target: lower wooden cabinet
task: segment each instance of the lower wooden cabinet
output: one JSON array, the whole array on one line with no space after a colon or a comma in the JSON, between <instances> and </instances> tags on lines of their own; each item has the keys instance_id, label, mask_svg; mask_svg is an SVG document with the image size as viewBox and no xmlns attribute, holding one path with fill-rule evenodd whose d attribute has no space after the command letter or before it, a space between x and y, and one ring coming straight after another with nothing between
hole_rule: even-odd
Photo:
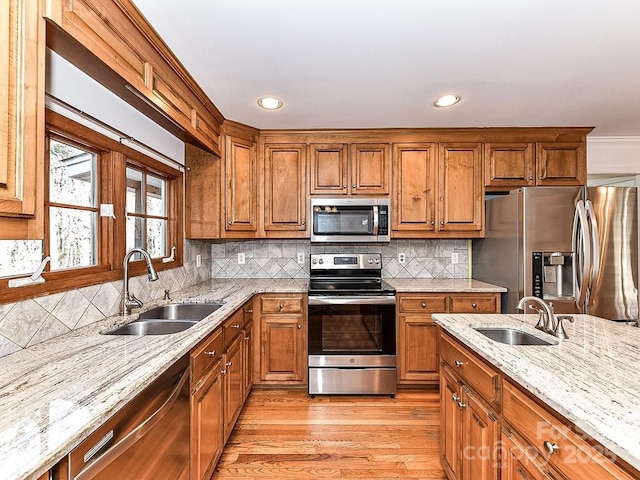
<instances>
[{"instance_id":1,"label":"lower wooden cabinet","mask_svg":"<svg viewBox=\"0 0 640 480\"><path fill-rule=\"evenodd\" d=\"M243 366L244 370L243 375L243 396L246 401L253 385L253 303L252 299L243 306L244 321L243 338Z\"/></svg>"},{"instance_id":2,"label":"lower wooden cabinet","mask_svg":"<svg viewBox=\"0 0 640 480\"><path fill-rule=\"evenodd\" d=\"M306 310L306 296L300 294L274 295L269 294L259 297L260 311L260 333L258 364L255 375L259 375L256 381L265 384L304 384L307 380L307 333Z\"/></svg>"},{"instance_id":3,"label":"lower wooden cabinet","mask_svg":"<svg viewBox=\"0 0 640 480\"><path fill-rule=\"evenodd\" d=\"M244 382L243 375L244 371L243 360L243 354L244 336L240 335L235 338L231 344L227 346L224 356L224 363L222 371L224 379L224 440L226 442L230 435L244 403Z\"/></svg>"},{"instance_id":4,"label":"lower wooden cabinet","mask_svg":"<svg viewBox=\"0 0 640 480\"><path fill-rule=\"evenodd\" d=\"M439 381L438 342L438 333L437 326L431 317L433 313L498 313L500 309L500 293L479 293L475 294L463 293L403 293L397 295L398 315L398 342L397 347L398 357L398 385L437 385Z\"/></svg>"},{"instance_id":5,"label":"lower wooden cabinet","mask_svg":"<svg viewBox=\"0 0 640 480\"><path fill-rule=\"evenodd\" d=\"M520 439L508 430L502 430L501 443L501 480L552 480L544 472L542 463L539 458L536 458L530 448Z\"/></svg>"}]
</instances>

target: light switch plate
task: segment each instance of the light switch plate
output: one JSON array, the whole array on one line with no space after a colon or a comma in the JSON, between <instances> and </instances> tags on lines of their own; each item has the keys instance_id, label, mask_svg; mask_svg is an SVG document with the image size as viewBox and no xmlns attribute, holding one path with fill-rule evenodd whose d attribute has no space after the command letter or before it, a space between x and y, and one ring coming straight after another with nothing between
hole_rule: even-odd
<instances>
[{"instance_id":1,"label":"light switch plate","mask_svg":"<svg viewBox=\"0 0 640 480\"><path fill-rule=\"evenodd\" d=\"M242 265L245 264L245 253L238 253L238 264Z\"/></svg>"},{"instance_id":2,"label":"light switch plate","mask_svg":"<svg viewBox=\"0 0 640 480\"><path fill-rule=\"evenodd\" d=\"M406 258L405 253L398 253L398 263L401 264L405 264Z\"/></svg>"}]
</instances>

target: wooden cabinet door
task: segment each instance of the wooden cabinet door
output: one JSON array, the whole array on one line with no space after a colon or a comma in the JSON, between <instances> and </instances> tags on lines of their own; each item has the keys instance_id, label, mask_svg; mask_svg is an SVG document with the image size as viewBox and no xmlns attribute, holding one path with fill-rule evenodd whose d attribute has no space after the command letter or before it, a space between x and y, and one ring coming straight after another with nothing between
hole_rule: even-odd
<instances>
[{"instance_id":1,"label":"wooden cabinet door","mask_svg":"<svg viewBox=\"0 0 640 480\"><path fill-rule=\"evenodd\" d=\"M225 232L242 232L244 237L251 237L250 233L256 234L257 226L257 178L256 143L227 135L225 146Z\"/></svg>"},{"instance_id":2,"label":"wooden cabinet door","mask_svg":"<svg viewBox=\"0 0 640 480\"><path fill-rule=\"evenodd\" d=\"M261 319L260 379L264 381L274 381L301 382L305 380L305 350L302 320L302 315L264 315Z\"/></svg>"},{"instance_id":3,"label":"wooden cabinet door","mask_svg":"<svg viewBox=\"0 0 640 480\"><path fill-rule=\"evenodd\" d=\"M189 170L185 174L185 230L186 238L195 239L216 239L220 237L220 223L221 159L208 152L189 144L185 144L185 163Z\"/></svg>"},{"instance_id":4,"label":"wooden cabinet door","mask_svg":"<svg viewBox=\"0 0 640 480\"><path fill-rule=\"evenodd\" d=\"M228 348L223 358L224 362L224 437L226 442L233 428L238 417L244 402L244 382L243 375L244 371L243 360L243 353L244 335L238 335Z\"/></svg>"},{"instance_id":5,"label":"wooden cabinet door","mask_svg":"<svg viewBox=\"0 0 640 480\"><path fill-rule=\"evenodd\" d=\"M438 378L437 326L428 313L423 315L399 315L400 332L399 383L422 384L433 384Z\"/></svg>"},{"instance_id":6,"label":"wooden cabinet door","mask_svg":"<svg viewBox=\"0 0 640 480\"><path fill-rule=\"evenodd\" d=\"M388 144L351 144L351 194L374 195L389 195L390 171L390 148Z\"/></svg>"},{"instance_id":7,"label":"wooden cabinet door","mask_svg":"<svg viewBox=\"0 0 640 480\"><path fill-rule=\"evenodd\" d=\"M394 145L393 160L394 193L395 197L392 215L392 227L396 238L403 237L402 232L431 232L435 230L436 191L437 181L436 171L437 155L436 145L432 143L406 143Z\"/></svg>"},{"instance_id":8,"label":"wooden cabinet door","mask_svg":"<svg viewBox=\"0 0 640 480\"><path fill-rule=\"evenodd\" d=\"M481 143L444 143L439 146L439 231L463 232L480 232L483 226L484 196L482 181L482 156Z\"/></svg>"},{"instance_id":9,"label":"wooden cabinet door","mask_svg":"<svg viewBox=\"0 0 640 480\"><path fill-rule=\"evenodd\" d=\"M441 457L442 465L450 480L460 480L462 463L461 410L458 403L461 399L460 387L457 379L451 374L446 366L442 366L440 373L440 398L441 420Z\"/></svg>"},{"instance_id":10,"label":"wooden cabinet door","mask_svg":"<svg viewBox=\"0 0 640 480\"><path fill-rule=\"evenodd\" d=\"M253 339L253 321L251 320L245 327L243 333L243 369L244 367L243 376L243 396L246 401L253 385L253 344L252 346Z\"/></svg>"},{"instance_id":11,"label":"wooden cabinet door","mask_svg":"<svg viewBox=\"0 0 640 480\"><path fill-rule=\"evenodd\" d=\"M222 452L224 444L223 378L221 373L222 361L220 360L215 363L210 371L192 392L191 396L190 479L195 480L208 480L213 472L216 463Z\"/></svg>"},{"instance_id":12,"label":"wooden cabinet door","mask_svg":"<svg viewBox=\"0 0 640 480\"><path fill-rule=\"evenodd\" d=\"M264 230L268 233L274 231L300 231L304 232L307 228L306 224L307 212L307 167L306 144L267 144L265 148L265 176L264 195L265 199L264 208L265 213L264 222Z\"/></svg>"},{"instance_id":13,"label":"wooden cabinet door","mask_svg":"<svg viewBox=\"0 0 640 480\"><path fill-rule=\"evenodd\" d=\"M525 186L532 186L536 184L535 173L534 143L486 143L484 146L484 161L485 183L485 187L498 187L503 190Z\"/></svg>"},{"instance_id":14,"label":"wooden cabinet door","mask_svg":"<svg viewBox=\"0 0 640 480\"><path fill-rule=\"evenodd\" d=\"M4 222L0 238L35 238L41 235L41 227L35 231L30 231L26 219L35 217L37 208L38 181L42 182L42 167L44 159L44 58L45 52L44 21L40 12L41 2L26 0L8 0L2 3L0 14L0 73L0 108L2 112L0 119L0 216L23 217L25 220Z\"/></svg>"},{"instance_id":15,"label":"wooden cabinet door","mask_svg":"<svg viewBox=\"0 0 640 480\"><path fill-rule=\"evenodd\" d=\"M463 479L468 480L480 479L487 480L497 480L499 475L499 448L500 429L497 415L486 406L466 385L462 390L460 407L463 412L462 425L462 465Z\"/></svg>"},{"instance_id":16,"label":"wooden cabinet door","mask_svg":"<svg viewBox=\"0 0 640 480\"><path fill-rule=\"evenodd\" d=\"M569 186L573 185L577 186L586 185L586 163L585 148L583 143L537 143L536 148L537 184L546 186L563 185Z\"/></svg>"},{"instance_id":17,"label":"wooden cabinet door","mask_svg":"<svg viewBox=\"0 0 640 480\"><path fill-rule=\"evenodd\" d=\"M309 146L310 152L310 164L311 176L310 195L340 194L345 195L349 193L348 178L348 165L347 144L312 144Z\"/></svg>"},{"instance_id":18,"label":"wooden cabinet door","mask_svg":"<svg viewBox=\"0 0 640 480\"><path fill-rule=\"evenodd\" d=\"M519 439L509 432L503 430L501 438L501 480L548 480L541 467L535 459L532 449L527 446ZM537 461L542 461L545 459L541 458Z\"/></svg>"}]
</instances>

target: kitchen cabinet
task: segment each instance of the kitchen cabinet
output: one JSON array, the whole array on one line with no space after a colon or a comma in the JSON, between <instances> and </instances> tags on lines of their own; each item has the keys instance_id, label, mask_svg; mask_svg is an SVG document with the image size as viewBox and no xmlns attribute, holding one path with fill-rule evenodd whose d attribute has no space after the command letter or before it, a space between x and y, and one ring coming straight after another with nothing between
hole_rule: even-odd
<instances>
[{"instance_id":1,"label":"kitchen cabinet","mask_svg":"<svg viewBox=\"0 0 640 480\"><path fill-rule=\"evenodd\" d=\"M431 317L433 313L498 313L500 309L500 294L492 293L435 293L431 294L423 293L399 293L397 297L398 313L398 385L437 385L439 380L438 343L438 333L437 326Z\"/></svg>"},{"instance_id":2,"label":"kitchen cabinet","mask_svg":"<svg viewBox=\"0 0 640 480\"><path fill-rule=\"evenodd\" d=\"M260 332L259 353L257 357L258 366L256 373L255 383L270 384L304 384L307 379L307 356L306 297L299 294L266 294L259 297L260 311Z\"/></svg>"},{"instance_id":3,"label":"kitchen cabinet","mask_svg":"<svg viewBox=\"0 0 640 480\"><path fill-rule=\"evenodd\" d=\"M484 191L482 183L482 151L480 143L439 143L438 226L439 231L457 233L464 232L465 236L481 236L483 231L484 209Z\"/></svg>"},{"instance_id":4,"label":"kitchen cabinet","mask_svg":"<svg viewBox=\"0 0 640 480\"><path fill-rule=\"evenodd\" d=\"M393 154L393 172L394 194L392 206L392 235L396 238L414 235L423 236L436 231L437 179L436 169L437 163L437 145L433 143L404 143L394 145Z\"/></svg>"},{"instance_id":5,"label":"kitchen cabinet","mask_svg":"<svg viewBox=\"0 0 640 480\"><path fill-rule=\"evenodd\" d=\"M243 318L244 322L243 335L243 400L246 401L253 385L253 303L252 299L243 306Z\"/></svg>"},{"instance_id":6,"label":"kitchen cabinet","mask_svg":"<svg viewBox=\"0 0 640 480\"><path fill-rule=\"evenodd\" d=\"M535 453L531 451L525 443L515 435L507 429L503 429L501 440L502 455L501 462L501 480L553 480L544 473L543 458L536 458Z\"/></svg>"},{"instance_id":7,"label":"kitchen cabinet","mask_svg":"<svg viewBox=\"0 0 640 480\"><path fill-rule=\"evenodd\" d=\"M591 478L601 480L632 480L632 476L628 474L612 462L612 455L600 446L594 447L592 443L564 420L559 418L540 403L529 396L509 381L503 381L503 421L510 431L522 438L526 451L540 459L544 472L553 478L557 477L556 470L567 480L574 480Z\"/></svg>"},{"instance_id":8,"label":"kitchen cabinet","mask_svg":"<svg viewBox=\"0 0 640 480\"><path fill-rule=\"evenodd\" d=\"M224 152L224 228L222 232L224 237L243 238L252 238L256 236L258 225L258 174L256 154L256 142L226 134Z\"/></svg>"},{"instance_id":9,"label":"kitchen cabinet","mask_svg":"<svg viewBox=\"0 0 640 480\"><path fill-rule=\"evenodd\" d=\"M0 18L0 44L2 51L0 58L0 69L2 76L0 83L0 107L2 111L0 126L0 181L0 239L42 239L44 225L41 201L43 189L44 141L45 25L41 13L42 1L10 0L3 3Z\"/></svg>"},{"instance_id":10,"label":"kitchen cabinet","mask_svg":"<svg viewBox=\"0 0 640 480\"><path fill-rule=\"evenodd\" d=\"M307 179L307 161L306 144L266 144L264 150L264 229L266 237L284 235L288 237L297 236L308 236L307 220L308 210Z\"/></svg>"},{"instance_id":11,"label":"kitchen cabinet","mask_svg":"<svg viewBox=\"0 0 640 480\"><path fill-rule=\"evenodd\" d=\"M314 144L310 145L311 159L311 183L310 194L315 195L388 195L390 191L390 147L388 143L359 143L355 142L347 144Z\"/></svg>"},{"instance_id":12,"label":"kitchen cabinet","mask_svg":"<svg viewBox=\"0 0 640 480\"><path fill-rule=\"evenodd\" d=\"M505 191L526 186L575 186L586 185L586 158L584 141L576 142L535 142L488 142L484 144L485 166L485 188L489 191Z\"/></svg>"},{"instance_id":13,"label":"kitchen cabinet","mask_svg":"<svg viewBox=\"0 0 640 480\"><path fill-rule=\"evenodd\" d=\"M440 338L441 424L441 454L442 464L449 480L472 480L480 478L484 480L497 480L499 476L499 450L500 426L499 411L500 377L496 371L448 336L442 334Z\"/></svg>"},{"instance_id":14,"label":"kitchen cabinet","mask_svg":"<svg viewBox=\"0 0 640 480\"><path fill-rule=\"evenodd\" d=\"M225 352L223 358L223 368L222 372L224 381L224 441L226 442L230 435L244 403L244 381L243 377L244 371L243 359L244 343L244 337L242 329L243 315L242 310L238 310L231 318L226 321L223 328L225 339ZM230 329L234 329L233 333Z\"/></svg>"},{"instance_id":15,"label":"kitchen cabinet","mask_svg":"<svg viewBox=\"0 0 640 480\"><path fill-rule=\"evenodd\" d=\"M193 349L190 355L191 367L191 396L190 473L191 480L202 480L209 479L222 452L224 445L224 389L222 372L223 368L223 330L219 327L206 339Z\"/></svg>"},{"instance_id":16,"label":"kitchen cabinet","mask_svg":"<svg viewBox=\"0 0 640 480\"><path fill-rule=\"evenodd\" d=\"M221 159L206 151L190 144L185 144L185 164L187 168L185 175L185 236L189 239L220 239L220 219L221 202L220 198L221 188Z\"/></svg>"},{"instance_id":17,"label":"kitchen cabinet","mask_svg":"<svg viewBox=\"0 0 640 480\"><path fill-rule=\"evenodd\" d=\"M48 0L43 13L51 21L47 41L48 46L170 132L189 143L197 145L215 154L220 155L220 124L225 119L132 2L125 0L76 0L72 1Z\"/></svg>"}]
</instances>

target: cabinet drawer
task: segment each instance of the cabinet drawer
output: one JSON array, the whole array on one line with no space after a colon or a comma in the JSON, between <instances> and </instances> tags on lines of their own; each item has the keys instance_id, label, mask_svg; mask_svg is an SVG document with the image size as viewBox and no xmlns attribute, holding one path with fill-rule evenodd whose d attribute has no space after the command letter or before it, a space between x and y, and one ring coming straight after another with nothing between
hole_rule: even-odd
<instances>
[{"instance_id":1,"label":"cabinet drawer","mask_svg":"<svg viewBox=\"0 0 640 480\"><path fill-rule=\"evenodd\" d=\"M303 310L303 298L299 296L295 297L261 297L261 313L301 313Z\"/></svg>"},{"instance_id":2,"label":"cabinet drawer","mask_svg":"<svg viewBox=\"0 0 640 480\"><path fill-rule=\"evenodd\" d=\"M433 313L437 312L442 313L446 313L446 296L408 296L402 295L399 299L399 307L401 313L412 312L424 312Z\"/></svg>"},{"instance_id":3,"label":"cabinet drawer","mask_svg":"<svg viewBox=\"0 0 640 480\"><path fill-rule=\"evenodd\" d=\"M599 452L562 422L556 418L514 386L508 382L504 382L503 403L503 418L533 446L538 453L570 480L574 480L591 478L601 480L632 480L632 477L628 475L611 462L604 454ZM556 451L549 455L544 442L557 446Z\"/></svg>"},{"instance_id":4,"label":"cabinet drawer","mask_svg":"<svg viewBox=\"0 0 640 480\"><path fill-rule=\"evenodd\" d=\"M195 385L203 375L210 371L215 362L220 358L223 348L223 337L221 328L217 328L209 337L205 339L191 351L191 384Z\"/></svg>"},{"instance_id":5,"label":"cabinet drawer","mask_svg":"<svg viewBox=\"0 0 640 480\"><path fill-rule=\"evenodd\" d=\"M242 330L244 323L244 313L242 309L238 309L234 314L223 323L224 341L224 345L227 349L240 334Z\"/></svg>"},{"instance_id":6,"label":"cabinet drawer","mask_svg":"<svg viewBox=\"0 0 640 480\"><path fill-rule=\"evenodd\" d=\"M493 313L498 312L498 304L496 296L450 296L450 304L449 313Z\"/></svg>"},{"instance_id":7,"label":"cabinet drawer","mask_svg":"<svg viewBox=\"0 0 640 480\"><path fill-rule=\"evenodd\" d=\"M464 379L467 384L471 387L487 402L492 406L499 410L500 377L498 373L466 349L449 337L445 335L441 335L440 340L440 353L443 360L459 375Z\"/></svg>"}]
</instances>

